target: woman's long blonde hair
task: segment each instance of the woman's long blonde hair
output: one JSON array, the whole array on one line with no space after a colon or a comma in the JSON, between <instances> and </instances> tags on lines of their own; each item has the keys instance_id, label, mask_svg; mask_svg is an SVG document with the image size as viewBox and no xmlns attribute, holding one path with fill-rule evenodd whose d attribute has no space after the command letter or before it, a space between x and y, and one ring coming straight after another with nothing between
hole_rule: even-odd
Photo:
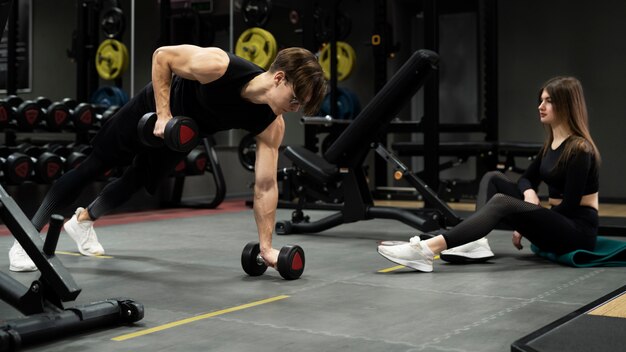
<instances>
[{"instance_id":1,"label":"woman's long blonde hair","mask_svg":"<svg viewBox=\"0 0 626 352\"><path fill-rule=\"evenodd\" d=\"M562 165L573 156L576 152L587 152L592 153L596 160L596 164L599 165L601 160L599 151L589 132L588 115L582 86L579 80L573 77L568 77L560 76L551 79L544 83L539 92L539 100L541 103L541 96L545 89L550 97L557 120L567 124L572 133L567 144L556 165ZM546 126L547 133L542 150L544 156L552 143L554 138L552 130L550 126Z\"/></svg>"}]
</instances>

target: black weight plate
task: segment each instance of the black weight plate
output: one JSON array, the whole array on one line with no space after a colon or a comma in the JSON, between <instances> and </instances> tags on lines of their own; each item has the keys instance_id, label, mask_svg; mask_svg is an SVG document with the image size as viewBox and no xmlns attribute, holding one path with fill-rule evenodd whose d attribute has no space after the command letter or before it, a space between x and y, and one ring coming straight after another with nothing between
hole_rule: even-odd
<instances>
[{"instance_id":1,"label":"black weight plate","mask_svg":"<svg viewBox=\"0 0 626 352\"><path fill-rule=\"evenodd\" d=\"M46 122L47 128L52 131L58 131L62 129L66 125L69 120L70 112L66 105L60 102L55 102L50 105L46 111L44 118Z\"/></svg>"},{"instance_id":2,"label":"black weight plate","mask_svg":"<svg viewBox=\"0 0 626 352\"><path fill-rule=\"evenodd\" d=\"M283 278L287 280L291 280L298 279L302 274L304 270L305 264L305 259L304 252L300 246L294 245L288 245L281 248L278 258L278 270L280 274Z\"/></svg>"},{"instance_id":3,"label":"black weight plate","mask_svg":"<svg viewBox=\"0 0 626 352\"><path fill-rule=\"evenodd\" d=\"M79 131L85 131L92 127L95 120L95 114L93 108L90 104L86 103L79 103L72 112L72 120L74 124L74 128Z\"/></svg>"},{"instance_id":4,"label":"black weight plate","mask_svg":"<svg viewBox=\"0 0 626 352\"><path fill-rule=\"evenodd\" d=\"M121 37L125 29L125 16L123 12L120 8L116 7L112 7L107 10L103 13L102 18L100 23L103 31L106 37L112 39Z\"/></svg>"},{"instance_id":5,"label":"black weight plate","mask_svg":"<svg viewBox=\"0 0 626 352\"><path fill-rule=\"evenodd\" d=\"M3 168L5 179L8 183L15 184L20 184L24 182L29 179L33 169L33 164L32 159L28 156L22 153L13 153L8 156L4 163Z\"/></svg>"},{"instance_id":6,"label":"black weight plate","mask_svg":"<svg viewBox=\"0 0 626 352\"><path fill-rule=\"evenodd\" d=\"M249 242L244 248L242 252L241 259L242 268L248 275L253 276L260 276L267 270L267 266L263 264L259 264L257 261L257 257L260 253L260 247L258 242Z\"/></svg>"},{"instance_id":7,"label":"black weight plate","mask_svg":"<svg viewBox=\"0 0 626 352\"><path fill-rule=\"evenodd\" d=\"M272 8L272 2L269 0L244 0L241 5L241 9L243 16L244 22L248 25L252 27L262 27L268 22Z\"/></svg>"},{"instance_id":8,"label":"black weight plate","mask_svg":"<svg viewBox=\"0 0 626 352\"><path fill-rule=\"evenodd\" d=\"M60 177L61 177L63 170L63 163L60 157L55 154L48 152L44 152L37 158L37 162L35 164L35 174L40 182L48 184L51 183Z\"/></svg>"},{"instance_id":9,"label":"black weight plate","mask_svg":"<svg viewBox=\"0 0 626 352\"><path fill-rule=\"evenodd\" d=\"M27 100L20 104L17 109L16 120L18 129L27 131L31 130L40 122L42 118L43 112L39 105L33 101Z\"/></svg>"},{"instance_id":10,"label":"black weight plate","mask_svg":"<svg viewBox=\"0 0 626 352\"><path fill-rule=\"evenodd\" d=\"M139 139L140 139L141 143L147 146L157 148L163 146L164 140L154 135L154 129L157 119L156 113L146 113L140 120L137 127Z\"/></svg>"},{"instance_id":11,"label":"black weight plate","mask_svg":"<svg viewBox=\"0 0 626 352\"><path fill-rule=\"evenodd\" d=\"M197 146L199 139L199 130L197 124L193 119L181 116L173 118L167 122L165 129L165 143L170 149L181 152L188 152Z\"/></svg>"}]
</instances>

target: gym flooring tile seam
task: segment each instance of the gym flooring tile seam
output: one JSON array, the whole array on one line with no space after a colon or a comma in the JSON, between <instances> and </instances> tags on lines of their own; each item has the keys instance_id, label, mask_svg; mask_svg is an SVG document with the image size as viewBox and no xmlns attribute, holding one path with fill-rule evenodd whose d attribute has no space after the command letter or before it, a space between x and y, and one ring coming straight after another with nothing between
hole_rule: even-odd
<instances>
[{"instance_id":1,"label":"gym flooring tile seam","mask_svg":"<svg viewBox=\"0 0 626 352\"><path fill-rule=\"evenodd\" d=\"M150 328L141 330L131 333L121 335L111 338L111 340L118 341L123 341L157 332L183 325L198 321L246 309L282 300L288 298L288 295L280 295L252 302L224 309L179 320Z\"/></svg>"},{"instance_id":2,"label":"gym flooring tile seam","mask_svg":"<svg viewBox=\"0 0 626 352\"><path fill-rule=\"evenodd\" d=\"M224 201L218 208L214 209L178 208L174 208L162 209L151 211L134 212L122 213L104 216L94 223L94 227L100 227L146 222L188 218L210 215L239 212L249 210L245 205L242 199ZM0 225L0 236L8 236L12 234L5 225ZM46 225L41 232L45 233L48 227Z\"/></svg>"},{"instance_id":3,"label":"gym flooring tile seam","mask_svg":"<svg viewBox=\"0 0 626 352\"><path fill-rule=\"evenodd\" d=\"M537 302L541 302L544 297L552 295L566 288L573 286L597 275L605 270L596 270L569 281L568 283L562 284L552 289L510 307L504 308L497 312L456 329L433 338L430 342L435 343L440 343L455 336L469 331L472 329L488 323L531 304Z\"/></svg>"},{"instance_id":4,"label":"gym flooring tile seam","mask_svg":"<svg viewBox=\"0 0 626 352\"><path fill-rule=\"evenodd\" d=\"M291 333L304 333L319 336L339 338L343 338L353 340L359 340L369 342L377 342L395 345L400 345L412 348L417 348L420 346L409 342L389 340L387 339L378 339L370 337L357 335L353 335L328 331L310 329L308 328L300 328L292 326L279 325L271 323L268 323L231 318L219 317L218 320L225 322L235 323L245 325L251 325L257 327L274 329L279 330L285 330Z\"/></svg>"}]
</instances>

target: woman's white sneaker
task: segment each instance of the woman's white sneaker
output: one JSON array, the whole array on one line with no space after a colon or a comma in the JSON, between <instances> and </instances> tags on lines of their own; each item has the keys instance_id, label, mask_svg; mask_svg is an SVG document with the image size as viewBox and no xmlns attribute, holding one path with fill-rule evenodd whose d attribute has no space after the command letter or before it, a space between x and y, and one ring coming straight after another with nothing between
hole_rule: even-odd
<instances>
[{"instance_id":1,"label":"woman's white sneaker","mask_svg":"<svg viewBox=\"0 0 626 352\"><path fill-rule=\"evenodd\" d=\"M489 245L487 238L481 238L481 239L456 247L442 251L439 257L443 260L452 263L473 263L484 262L495 257Z\"/></svg>"},{"instance_id":2,"label":"woman's white sneaker","mask_svg":"<svg viewBox=\"0 0 626 352\"><path fill-rule=\"evenodd\" d=\"M419 235L411 238L409 242L393 245L386 245L382 244L378 246L378 253L392 262L424 272L432 272L434 255L426 245L420 242Z\"/></svg>"},{"instance_id":3,"label":"woman's white sneaker","mask_svg":"<svg viewBox=\"0 0 626 352\"><path fill-rule=\"evenodd\" d=\"M86 256L94 256L103 255L105 252L102 246L99 242L93 226L93 221L78 221L78 215L85 209L81 208L78 208L72 218L64 224L64 229L68 234L76 243L80 253Z\"/></svg>"},{"instance_id":4,"label":"woman's white sneaker","mask_svg":"<svg viewBox=\"0 0 626 352\"><path fill-rule=\"evenodd\" d=\"M15 239L14 243L9 252L9 259L10 263L9 270L16 272L29 272L38 270L36 266L20 244Z\"/></svg>"}]
</instances>

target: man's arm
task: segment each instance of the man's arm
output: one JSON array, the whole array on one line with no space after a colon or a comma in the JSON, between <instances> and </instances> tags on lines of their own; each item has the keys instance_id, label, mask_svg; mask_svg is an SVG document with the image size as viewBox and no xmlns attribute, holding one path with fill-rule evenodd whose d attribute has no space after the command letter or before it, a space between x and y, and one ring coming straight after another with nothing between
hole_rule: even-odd
<instances>
[{"instance_id":1,"label":"man's arm","mask_svg":"<svg viewBox=\"0 0 626 352\"><path fill-rule=\"evenodd\" d=\"M278 251L272 248L272 235L275 224L275 216L278 199L277 173L279 149L284 133L284 121L281 114L261 133L256 137L257 143L255 169L254 204L254 214L257 226L260 244L261 254L266 263L270 266L275 267L278 255Z\"/></svg>"},{"instance_id":2,"label":"man's arm","mask_svg":"<svg viewBox=\"0 0 626 352\"><path fill-rule=\"evenodd\" d=\"M152 58L152 82L154 91L156 106L156 111L158 118L155 128L155 136L163 137L164 129L168 120L172 118L170 108L170 87L173 73L185 79L196 80L204 84L214 81L221 77L225 72L229 63L228 55L222 50L218 48L204 48L191 45L180 45L176 46L167 46L156 49Z\"/></svg>"}]
</instances>

